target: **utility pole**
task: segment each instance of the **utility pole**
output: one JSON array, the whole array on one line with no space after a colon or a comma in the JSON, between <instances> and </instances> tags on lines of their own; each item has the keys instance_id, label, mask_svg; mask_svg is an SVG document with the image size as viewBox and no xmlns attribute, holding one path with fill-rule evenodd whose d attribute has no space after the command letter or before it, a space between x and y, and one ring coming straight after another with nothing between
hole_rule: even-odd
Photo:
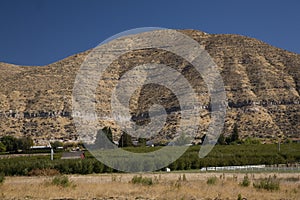
<instances>
[{"instance_id":1,"label":"utility pole","mask_svg":"<svg viewBox=\"0 0 300 200\"><path fill-rule=\"evenodd\" d=\"M50 155L50 159L53 160L53 156L54 152L52 147L49 141L49 146L51 149Z\"/></svg>"}]
</instances>

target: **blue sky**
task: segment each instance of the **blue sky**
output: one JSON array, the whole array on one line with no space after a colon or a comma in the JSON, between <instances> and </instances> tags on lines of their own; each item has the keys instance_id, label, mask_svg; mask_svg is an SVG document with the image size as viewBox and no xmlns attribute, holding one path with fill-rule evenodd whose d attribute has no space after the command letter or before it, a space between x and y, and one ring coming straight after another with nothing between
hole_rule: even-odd
<instances>
[{"instance_id":1,"label":"blue sky","mask_svg":"<svg viewBox=\"0 0 300 200\"><path fill-rule=\"evenodd\" d=\"M175 29L193 29L200 30L210 33L234 33L253 37L264 41L274 46L298 53L300 53L300 1L266 1L251 0L246 1L236 0L208 0L204 1L198 0L193 1L175 0L169 1L165 0L126 0L51 0L47 1L39 0L1 0L0 5L0 61L23 65L43 65L51 63L76 53L95 47L104 40L113 35L126 30L141 27L161 27Z\"/></svg>"}]
</instances>

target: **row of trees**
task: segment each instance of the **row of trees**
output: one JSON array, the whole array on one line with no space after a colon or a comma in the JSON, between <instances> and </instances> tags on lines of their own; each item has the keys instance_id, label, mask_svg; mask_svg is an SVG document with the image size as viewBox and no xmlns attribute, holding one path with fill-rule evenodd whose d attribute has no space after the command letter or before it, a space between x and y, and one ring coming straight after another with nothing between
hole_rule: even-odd
<instances>
[{"instance_id":1,"label":"row of trees","mask_svg":"<svg viewBox=\"0 0 300 200\"><path fill-rule=\"evenodd\" d=\"M5 136L1 138L0 139L0 152L17 152L21 150L22 151L29 150L32 145L33 147L33 140L29 137L24 137L18 138L11 136Z\"/></svg>"},{"instance_id":2,"label":"row of trees","mask_svg":"<svg viewBox=\"0 0 300 200\"><path fill-rule=\"evenodd\" d=\"M258 144L261 142L257 139L253 138L247 138L246 140L242 141L239 136L238 126L235 124L232 131L232 134L227 137L226 137L222 133L218 139L217 144L221 145L238 144L246 143L247 144ZM114 144L113 139L111 128L107 127L102 128L104 129L98 131L95 144L94 145L98 148L103 148L108 149L117 147L110 144ZM118 142L118 147L130 147L134 146L132 140L133 139L130 134L127 133L123 131L123 132ZM179 146L189 144L191 143L191 138L185 135L182 135L176 139L172 144L172 145ZM146 146L146 138L138 138L137 143L135 146ZM203 141L205 137L205 135L200 139ZM104 138L106 137L107 139Z\"/></svg>"},{"instance_id":3,"label":"row of trees","mask_svg":"<svg viewBox=\"0 0 300 200\"><path fill-rule=\"evenodd\" d=\"M259 145L261 144L255 144L251 145L218 145L204 158L199 158L198 155L200 146L192 146L178 159L168 166L171 170L179 170L200 169L204 167L232 166L235 165L255 165L264 164L269 165L294 163L299 161L300 157L300 148L299 144L283 144L280 152L277 151L277 146L273 144ZM97 160L88 152L86 152L86 159L61 160L59 154L56 154L53 161L50 160L48 156L15 157L11 158L3 158L0 163L0 172L4 172L7 175L30 175L31 170L39 169L41 170L54 169L63 174L81 174L98 173L115 172L117 171L105 165ZM138 160L134 166L129 166L129 168L143 171L144 170L148 171L154 168L156 164L163 163L167 155L157 157L156 163L150 162L152 157L145 157L144 160ZM141 148L128 148L129 151L138 149L141 152L146 152L150 150L158 150L160 147L148 148L139 147ZM181 147L167 147L171 151L176 151L176 149ZM124 164L131 158L124 158ZM112 154L112 160L114 160L115 156L120 156Z\"/></svg>"}]
</instances>

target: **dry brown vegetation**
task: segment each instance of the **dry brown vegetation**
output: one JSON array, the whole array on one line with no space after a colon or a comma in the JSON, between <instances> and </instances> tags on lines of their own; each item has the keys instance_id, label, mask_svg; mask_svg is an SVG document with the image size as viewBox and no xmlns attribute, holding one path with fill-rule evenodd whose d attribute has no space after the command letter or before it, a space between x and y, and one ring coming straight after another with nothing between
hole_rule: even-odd
<instances>
[{"instance_id":1,"label":"dry brown vegetation","mask_svg":"<svg viewBox=\"0 0 300 200\"><path fill-rule=\"evenodd\" d=\"M282 136L290 138L298 138L300 133L300 111L299 97L300 91L300 55L270 46L258 40L236 35L222 35L206 34L199 31L185 30L181 31L202 44L217 65L223 80L230 109L227 110L224 132L226 136L230 135L235 124L237 124L241 138L248 136L265 138L272 141ZM72 116L72 95L75 78L83 61L90 52L86 51L43 67L26 67L0 63L0 79L1 83L0 92L0 135L29 136L41 143L50 140L76 140L78 138ZM145 49L143 50L129 52L121 56L107 68L103 74L96 91L96 113L100 119L98 127L110 126L114 131L115 140L119 138L121 132L120 128L110 117L112 112L111 107L111 93L124 73L130 70L134 67L148 63L156 64L164 64L176 70L186 78L197 94L200 103L208 107L200 109L201 115L197 137L197 143L207 129L211 120L209 109L209 95L207 95L207 86L195 68L182 58L170 52L157 49ZM178 125L190 124L179 119L179 115L175 112L179 106L177 98L173 96L174 92L155 84L148 84L132 95L130 104L132 116L138 119L146 114L150 106L158 102L167 110L173 111L168 116L168 122L156 139L162 142L174 137L174 131ZM137 71L137 75L142 75L143 71ZM148 117L142 120L147 123Z\"/></svg>"},{"instance_id":2,"label":"dry brown vegetation","mask_svg":"<svg viewBox=\"0 0 300 200\"><path fill-rule=\"evenodd\" d=\"M240 173L171 173L148 173L141 176L152 178L153 185L134 184L129 182L138 174L114 174L84 175L72 175L68 176L71 183L69 187L61 187L56 185L50 184L54 177L6 177L4 184L0 186L0 199L8 200L9 199L105 199L208 199L238 199L239 193L242 198L249 199L267 200L276 199L291 199L295 200L300 199L300 188L299 173L281 173L275 174L276 178L280 181L280 189L276 191L258 190L253 187L252 183L256 180L274 175L274 173L264 173L248 174L251 183L249 187L242 187L240 184L246 174ZM216 184L207 184L207 180L212 177L217 177Z\"/></svg>"}]
</instances>

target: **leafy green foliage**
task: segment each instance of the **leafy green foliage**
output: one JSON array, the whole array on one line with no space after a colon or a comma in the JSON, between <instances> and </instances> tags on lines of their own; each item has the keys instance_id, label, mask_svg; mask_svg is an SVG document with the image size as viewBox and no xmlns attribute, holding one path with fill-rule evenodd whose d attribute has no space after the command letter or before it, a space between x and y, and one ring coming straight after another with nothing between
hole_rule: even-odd
<instances>
[{"instance_id":1,"label":"leafy green foliage","mask_svg":"<svg viewBox=\"0 0 300 200\"><path fill-rule=\"evenodd\" d=\"M6 151L13 152L13 151L17 151L18 147L18 145L17 138L10 136L5 136L0 139L2 143L6 146Z\"/></svg>"},{"instance_id":2,"label":"leafy green foliage","mask_svg":"<svg viewBox=\"0 0 300 200\"><path fill-rule=\"evenodd\" d=\"M105 127L101 130L98 130L96 138L94 145L89 148L96 149L110 149L114 148L113 141L112 132L110 128L109 127Z\"/></svg>"},{"instance_id":3,"label":"leafy green foliage","mask_svg":"<svg viewBox=\"0 0 300 200\"><path fill-rule=\"evenodd\" d=\"M235 123L231 137L231 142L235 142L239 140L239 136L238 129L237 125Z\"/></svg>"},{"instance_id":4,"label":"leafy green foliage","mask_svg":"<svg viewBox=\"0 0 300 200\"><path fill-rule=\"evenodd\" d=\"M146 138L138 138L138 146L143 147L147 146L146 145L146 141L147 142Z\"/></svg>"},{"instance_id":5,"label":"leafy green foliage","mask_svg":"<svg viewBox=\"0 0 300 200\"><path fill-rule=\"evenodd\" d=\"M33 147L33 140L29 137L22 137L18 139L17 138L18 148L19 149L25 151L25 150L29 150L32 145Z\"/></svg>"},{"instance_id":6,"label":"leafy green foliage","mask_svg":"<svg viewBox=\"0 0 300 200\"><path fill-rule=\"evenodd\" d=\"M248 175L245 175L242 182L239 184L244 187L248 187L250 185L250 181Z\"/></svg>"},{"instance_id":7,"label":"leafy green foliage","mask_svg":"<svg viewBox=\"0 0 300 200\"><path fill-rule=\"evenodd\" d=\"M51 184L62 187L65 187L63 188L71 186L72 184L68 177L64 175L65 176L57 176L53 178Z\"/></svg>"},{"instance_id":8,"label":"leafy green foliage","mask_svg":"<svg viewBox=\"0 0 300 200\"><path fill-rule=\"evenodd\" d=\"M110 127L105 127L101 130L105 133L106 137L110 140L109 141L113 143L113 139L112 132Z\"/></svg>"},{"instance_id":9,"label":"leafy green foliage","mask_svg":"<svg viewBox=\"0 0 300 200\"><path fill-rule=\"evenodd\" d=\"M26 137L16 138L12 136L5 136L0 139L1 143L5 146L5 150L11 152L17 152L19 150L24 150L22 151L29 150L32 145L33 147L33 141L30 137Z\"/></svg>"},{"instance_id":10,"label":"leafy green foliage","mask_svg":"<svg viewBox=\"0 0 300 200\"><path fill-rule=\"evenodd\" d=\"M182 179L182 181L187 181L186 176L187 175L183 174Z\"/></svg>"},{"instance_id":11,"label":"leafy green foliage","mask_svg":"<svg viewBox=\"0 0 300 200\"><path fill-rule=\"evenodd\" d=\"M6 152L6 147L0 140L0 152Z\"/></svg>"},{"instance_id":12,"label":"leafy green foliage","mask_svg":"<svg viewBox=\"0 0 300 200\"><path fill-rule=\"evenodd\" d=\"M55 141L51 143L51 145L53 149L57 149L58 147L62 147L65 145L61 142L59 141Z\"/></svg>"},{"instance_id":13,"label":"leafy green foliage","mask_svg":"<svg viewBox=\"0 0 300 200\"><path fill-rule=\"evenodd\" d=\"M277 150L277 145L275 144L225 145L216 145L210 153L204 158L200 159L198 156L200 146L190 146L187 150L181 157L168 166L172 171L177 170L181 170L200 169L204 167L243 165L248 165L267 164L265 165L291 163L291 162L300 160L300 144L296 144L282 144L280 153ZM7 176L22 175L29 175L35 169L54 169L63 174L78 174L101 173L108 173L116 170L114 170L95 159L87 150L85 153L86 159L62 160L60 158L61 153L55 153L53 162L50 160L50 156L38 156L22 157L2 158L0 161L0 172L4 172ZM137 153L157 151L163 147L126 147L124 150ZM151 171L155 166L155 164L146 159L140 165L130 166L131 168L142 171ZM169 151L175 151L178 147L169 146ZM156 162L162 162L167 158L159 157ZM119 156L112 153L110 158L114 159L115 156ZM126 157L123 162L126 163Z\"/></svg>"},{"instance_id":14,"label":"leafy green foliage","mask_svg":"<svg viewBox=\"0 0 300 200\"><path fill-rule=\"evenodd\" d=\"M241 194L238 194L238 196L237 200L243 200L243 199Z\"/></svg>"},{"instance_id":15,"label":"leafy green foliage","mask_svg":"<svg viewBox=\"0 0 300 200\"><path fill-rule=\"evenodd\" d=\"M249 137L247 138L243 141L241 142L244 144L250 145L251 144L261 144L261 141L257 138L251 138Z\"/></svg>"},{"instance_id":16,"label":"leafy green foliage","mask_svg":"<svg viewBox=\"0 0 300 200\"><path fill-rule=\"evenodd\" d=\"M119 140L119 147L129 147L133 146L132 141L132 139L131 135L130 135L125 132L123 132Z\"/></svg>"},{"instance_id":17,"label":"leafy green foliage","mask_svg":"<svg viewBox=\"0 0 300 200\"><path fill-rule=\"evenodd\" d=\"M3 184L5 180L5 174L2 172L0 172L0 184Z\"/></svg>"},{"instance_id":18,"label":"leafy green foliage","mask_svg":"<svg viewBox=\"0 0 300 200\"><path fill-rule=\"evenodd\" d=\"M227 143L226 144L226 139L224 135L225 134L221 134L218 139L217 144L222 145L226 145Z\"/></svg>"},{"instance_id":19,"label":"leafy green foliage","mask_svg":"<svg viewBox=\"0 0 300 200\"><path fill-rule=\"evenodd\" d=\"M153 184L152 178L139 176L136 175L132 178L131 183L136 184L148 185L149 186Z\"/></svg>"},{"instance_id":20,"label":"leafy green foliage","mask_svg":"<svg viewBox=\"0 0 300 200\"><path fill-rule=\"evenodd\" d=\"M271 177L270 175L270 177L262 179L261 178L258 182L254 183L253 182L253 187L259 189L263 189L271 191L278 190L279 190L280 186L280 181L275 177Z\"/></svg>"},{"instance_id":21,"label":"leafy green foliage","mask_svg":"<svg viewBox=\"0 0 300 200\"><path fill-rule=\"evenodd\" d=\"M215 185L216 184L218 180L217 177L213 176L214 177L210 177L208 178L206 183L209 185Z\"/></svg>"}]
</instances>

